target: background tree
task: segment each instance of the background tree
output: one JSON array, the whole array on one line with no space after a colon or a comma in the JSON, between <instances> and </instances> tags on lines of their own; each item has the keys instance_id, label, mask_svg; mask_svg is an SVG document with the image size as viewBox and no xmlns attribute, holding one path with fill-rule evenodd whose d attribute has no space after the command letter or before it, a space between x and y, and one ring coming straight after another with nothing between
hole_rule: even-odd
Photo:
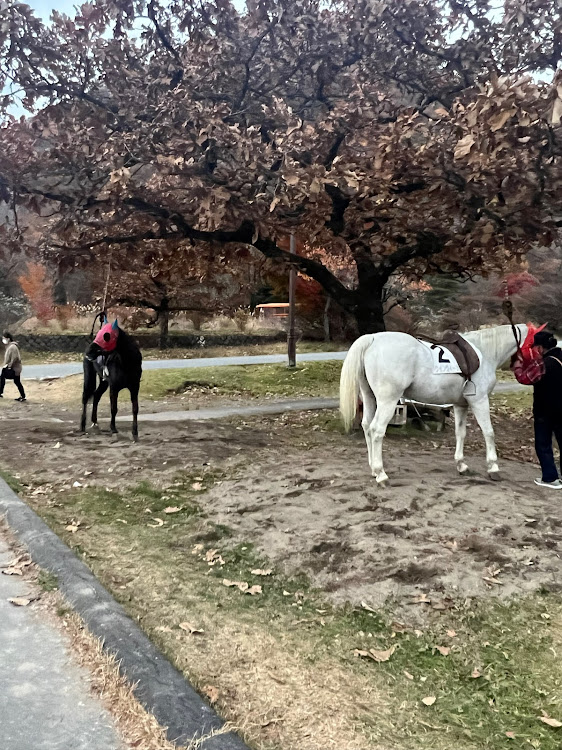
<instances>
[{"instance_id":1,"label":"background tree","mask_svg":"<svg viewBox=\"0 0 562 750\"><path fill-rule=\"evenodd\" d=\"M54 317L53 282L46 267L38 263L28 262L25 273L17 277L22 290L29 302L33 313L41 323L46 323Z\"/></svg>"},{"instance_id":2,"label":"background tree","mask_svg":"<svg viewBox=\"0 0 562 750\"><path fill-rule=\"evenodd\" d=\"M360 333L384 328L384 287L396 273L415 279L433 272L484 273L522 255L534 238L549 242L560 223L562 80L556 71L562 50L561 15L551 0L506 0L501 11L485 0L251 0L242 14L227 0L179 0L172 4L103 0L83 5L73 21L54 12L52 24L44 26L24 4L0 10L0 43L4 61L0 82L6 91L5 108L19 95L27 108L41 108L32 120L8 123L0 133L0 188L5 201L59 216L52 226L61 249L86 254L101 246L127 246L132 259L144 257L145 246L160 241L251 246L276 263L293 263L357 320ZM294 260L278 242L294 230L307 239L306 252ZM351 266L354 271L351 281L338 270ZM543 81L527 75L541 70Z\"/></svg>"}]
</instances>

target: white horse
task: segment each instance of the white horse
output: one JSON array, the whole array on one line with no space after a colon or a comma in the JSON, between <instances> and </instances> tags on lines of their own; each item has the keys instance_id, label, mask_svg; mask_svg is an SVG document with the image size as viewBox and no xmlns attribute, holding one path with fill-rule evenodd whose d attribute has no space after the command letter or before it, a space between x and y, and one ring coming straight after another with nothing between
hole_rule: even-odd
<instances>
[{"instance_id":1,"label":"white horse","mask_svg":"<svg viewBox=\"0 0 562 750\"><path fill-rule=\"evenodd\" d=\"M340 383L340 409L346 431L351 429L356 413L359 393L363 404L363 426L372 474L378 483L384 485L389 478L383 468L382 445L388 424L401 396L417 402L454 405L456 444L455 459L458 472L463 474L468 468L464 460L464 444L466 433L467 414L469 405L485 437L487 470L491 478L499 478L499 469L489 406L489 396L495 386L497 368L516 352L517 345L510 325L463 333L463 338L476 347L480 355L481 365L472 377L472 385L460 374L433 374L433 356L429 349L413 336L398 332L386 332L364 335L357 339L350 348L343 365ZM528 331L527 325L516 325L520 341L525 341Z\"/></svg>"}]
</instances>

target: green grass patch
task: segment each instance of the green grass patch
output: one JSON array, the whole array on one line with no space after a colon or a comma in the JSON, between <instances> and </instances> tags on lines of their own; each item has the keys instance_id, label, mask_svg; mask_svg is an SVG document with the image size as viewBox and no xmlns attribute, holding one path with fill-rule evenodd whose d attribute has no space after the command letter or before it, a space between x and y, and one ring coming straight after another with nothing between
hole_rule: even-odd
<instances>
[{"instance_id":1,"label":"green grass patch","mask_svg":"<svg viewBox=\"0 0 562 750\"><path fill-rule=\"evenodd\" d=\"M42 590L46 592L50 592L58 589L58 581L57 576L49 572L44 570L40 570L38 577L38 583Z\"/></svg>"},{"instance_id":2,"label":"green grass patch","mask_svg":"<svg viewBox=\"0 0 562 750\"><path fill-rule=\"evenodd\" d=\"M11 490L17 494L23 492L23 485L21 481L9 472L0 468L0 478L4 480Z\"/></svg>"},{"instance_id":3,"label":"green grass patch","mask_svg":"<svg viewBox=\"0 0 562 750\"><path fill-rule=\"evenodd\" d=\"M277 396L275 397L336 396L338 392L341 367L340 361L306 363L290 369L284 365L250 365L154 371L145 371L141 385L143 396L158 399L175 394L187 392L192 388L208 388L226 394L241 393L256 397Z\"/></svg>"}]
</instances>

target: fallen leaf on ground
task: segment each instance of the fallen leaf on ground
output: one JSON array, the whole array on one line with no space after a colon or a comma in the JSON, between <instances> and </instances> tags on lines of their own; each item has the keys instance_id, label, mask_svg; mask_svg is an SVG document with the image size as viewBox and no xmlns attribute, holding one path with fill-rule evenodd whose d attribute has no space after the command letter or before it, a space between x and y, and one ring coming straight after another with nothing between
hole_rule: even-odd
<instances>
[{"instance_id":1,"label":"fallen leaf on ground","mask_svg":"<svg viewBox=\"0 0 562 750\"><path fill-rule=\"evenodd\" d=\"M510 739L515 739L515 733L512 731L506 731L505 734L506 737Z\"/></svg>"},{"instance_id":2,"label":"fallen leaf on ground","mask_svg":"<svg viewBox=\"0 0 562 750\"><path fill-rule=\"evenodd\" d=\"M476 668L472 671L471 676L471 678L476 679L482 676L481 672Z\"/></svg>"},{"instance_id":3,"label":"fallen leaf on ground","mask_svg":"<svg viewBox=\"0 0 562 750\"><path fill-rule=\"evenodd\" d=\"M187 622L181 622L178 627L183 630L190 633L191 634L202 634L205 632L204 631Z\"/></svg>"},{"instance_id":4,"label":"fallen leaf on ground","mask_svg":"<svg viewBox=\"0 0 562 750\"><path fill-rule=\"evenodd\" d=\"M251 570L251 574L261 576L268 576L272 574L272 569L263 569L265 570L259 569L253 569L255 570Z\"/></svg>"},{"instance_id":5,"label":"fallen leaf on ground","mask_svg":"<svg viewBox=\"0 0 562 750\"><path fill-rule=\"evenodd\" d=\"M158 518L155 517L154 520L157 523L151 524L147 524L148 527L155 528L161 527L164 525L164 521L162 519Z\"/></svg>"},{"instance_id":6,"label":"fallen leaf on ground","mask_svg":"<svg viewBox=\"0 0 562 750\"><path fill-rule=\"evenodd\" d=\"M546 716L542 716L537 718L541 721L549 726L554 728L558 728L562 727L562 722L556 719Z\"/></svg>"},{"instance_id":7,"label":"fallen leaf on ground","mask_svg":"<svg viewBox=\"0 0 562 750\"><path fill-rule=\"evenodd\" d=\"M424 698L423 697L422 702L427 706L432 706L436 701L436 697L434 696L428 696Z\"/></svg>"},{"instance_id":8,"label":"fallen leaf on ground","mask_svg":"<svg viewBox=\"0 0 562 750\"><path fill-rule=\"evenodd\" d=\"M361 601L361 607L365 610L369 612L376 613L376 610L374 609L370 606L364 601Z\"/></svg>"},{"instance_id":9,"label":"fallen leaf on ground","mask_svg":"<svg viewBox=\"0 0 562 750\"><path fill-rule=\"evenodd\" d=\"M21 568L10 567L2 570L2 574L10 576L13 575L23 576L23 572Z\"/></svg>"},{"instance_id":10,"label":"fallen leaf on ground","mask_svg":"<svg viewBox=\"0 0 562 750\"><path fill-rule=\"evenodd\" d=\"M191 485L191 487L192 489L198 491L202 489L202 485L200 482L196 482Z\"/></svg>"},{"instance_id":11,"label":"fallen leaf on ground","mask_svg":"<svg viewBox=\"0 0 562 750\"><path fill-rule=\"evenodd\" d=\"M181 511L181 508L179 507L171 507L171 506L164 509L164 513L169 514L171 514L176 513Z\"/></svg>"},{"instance_id":12,"label":"fallen leaf on ground","mask_svg":"<svg viewBox=\"0 0 562 750\"><path fill-rule=\"evenodd\" d=\"M414 680L414 676L410 673L408 671L404 670L404 672L403 672L406 678L410 680Z\"/></svg>"},{"instance_id":13,"label":"fallen leaf on ground","mask_svg":"<svg viewBox=\"0 0 562 750\"><path fill-rule=\"evenodd\" d=\"M22 606L20 607L28 606L32 600L30 599L25 598L21 597L15 597L13 598L9 598L8 601L16 606Z\"/></svg>"},{"instance_id":14,"label":"fallen leaf on ground","mask_svg":"<svg viewBox=\"0 0 562 750\"><path fill-rule=\"evenodd\" d=\"M436 645L436 649L440 654L444 656L448 656L451 650L449 647L437 646Z\"/></svg>"},{"instance_id":15,"label":"fallen leaf on ground","mask_svg":"<svg viewBox=\"0 0 562 750\"><path fill-rule=\"evenodd\" d=\"M249 584L246 582L236 581L232 581L227 579L223 579L222 584L227 587L237 587L240 591L244 592L249 589Z\"/></svg>"},{"instance_id":16,"label":"fallen leaf on ground","mask_svg":"<svg viewBox=\"0 0 562 750\"><path fill-rule=\"evenodd\" d=\"M65 530L71 533L76 533L79 529L80 524L78 523L72 523L65 526Z\"/></svg>"},{"instance_id":17,"label":"fallen leaf on ground","mask_svg":"<svg viewBox=\"0 0 562 750\"><path fill-rule=\"evenodd\" d=\"M431 603L431 599L427 597L428 596L424 593L420 593L420 594L414 596L413 600L412 600L411 604L426 603Z\"/></svg>"},{"instance_id":18,"label":"fallen leaf on ground","mask_svg":"<svg viewBox=\"0 0 562 750\"><path fill-rule=\"evenodd\" d=\"M457 635L456 631L452 629L450 629L446 631L447 636L451 637L452 638L456 637Z\"/></svg>"},{"instance_id":19,"label":"fallen leaf on ground","mask_svg":"<svg viewBox=\"0 0 562 750\"><path fill-rule=\"evenodd\" d=\"M75 488L78 488L83 486L80 482L76 481L75 481L72 486Z\"/></svg>"},{"instance_id":20,"label":"fallen leaf on ground","mask_svg":"<svg viewBox=\"0 0 562 750\"><path fill-rule=\"evenodd\" d=\"M164 632L169 633L173 632L171 628L169 626L161 625L155 628L156 631L160 632Z\"/></svg>"},{"instance_id":21,"label":"fallen leaf on ground","mask_svg":"<svg viewBox=\"0 0 562 750\"><path fill-rule=\"evenodd\" d=\"M392 646L389 650L378 650L374 649L364 650L356 649L354 652L355 655L371 659L378 663L385 662L389 660L396 649L396 646Z\"/></svg>"},{"instance_id":22,"label":"fallen leaf on ground","mask_svg":"<svg viewBox=\"0 0 562 750\"><path fill-rule=\"evenodd\" d=\"M213 704L218 700L220 693L218 688L214 686L210 685L202 686L202 691L206 696L211 704Z\"/></svg>"},{"instance_id":23,"label":"fallen leaf on ground","mask_svg":"<svg viewBox=\"0 0 562 750\"><path fill-rule=\"evenodd\" d=\"M504 585L503 582L497 579L484 576L483 575L483 580L490 584L500 585L500 586Z\"/></svg>"},{"instance_id":24,"label":"fallen leaf on ground","mask_svg":"<svg viewBox=\"0 0 562 750\"><path fill-rule=\"evenodd\" d=\"M254 596L262 593L262 589L261 585L253 585L253 586L247 589L244 593Z\"/></svg>"}]
</instances>

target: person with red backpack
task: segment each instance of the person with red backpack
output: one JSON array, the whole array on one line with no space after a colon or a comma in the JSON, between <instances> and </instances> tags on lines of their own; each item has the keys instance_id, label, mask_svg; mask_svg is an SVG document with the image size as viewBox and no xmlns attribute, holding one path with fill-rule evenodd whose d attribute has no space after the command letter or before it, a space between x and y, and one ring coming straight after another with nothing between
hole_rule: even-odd
<instances>
[{"instance_id":1,"label":"person with red backpack","mask_svg":"<svg viewBox=\"0 0 562 750\"><path fill-rule=\"evenodd\" d=\"M542 476L534 480L537 485L553 489L562 490L562 485L554 459L553 448L553 435L562 450L562 352L554 335L547 330L540 330L535 335L527 358L522 352L514 356L511 367L518 382L534 387L533 407L535 442L535 449L542 471Z\"/></svg>"}]
</instances>

